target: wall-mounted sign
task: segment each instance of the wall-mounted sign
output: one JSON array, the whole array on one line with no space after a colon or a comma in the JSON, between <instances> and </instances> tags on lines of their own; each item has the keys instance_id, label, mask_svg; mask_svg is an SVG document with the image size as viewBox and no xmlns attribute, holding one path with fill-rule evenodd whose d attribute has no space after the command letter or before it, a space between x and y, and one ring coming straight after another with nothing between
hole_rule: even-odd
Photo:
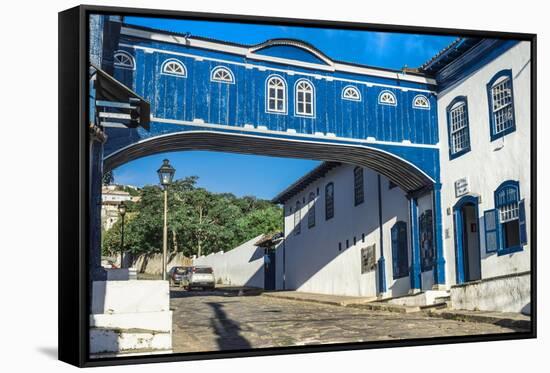
<instances>
[{"instance_id":1,"label":"wall-mounted sign","mask_svg":"<svg viewBox=\"0 0 550 373\"><path fill-rule=\"evenodd\" d=\"M470 189L468 177L464 177L455 181L454 185L455 187L455 195L457 198L469 193Z\"/></svg>"}]
</instances>

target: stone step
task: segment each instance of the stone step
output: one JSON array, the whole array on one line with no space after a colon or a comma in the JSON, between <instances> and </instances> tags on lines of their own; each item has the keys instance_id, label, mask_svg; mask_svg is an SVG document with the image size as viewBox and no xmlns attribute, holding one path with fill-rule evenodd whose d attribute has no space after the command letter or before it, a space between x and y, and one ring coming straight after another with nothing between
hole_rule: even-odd
<instances>
[{"instance_id":1,"label":"stone step","mask_svg":"<svg viewBox=\"0 0 550 373\"><path fill-rule=\"evenodd\" d=\"M421 311L422 310L426 310L443 309L449 308L449 306L447 302L443 301L444 302L438 302L433 304L420 306Z\"/></svg>"},{"instance_id":2,"label":"stone step","mask_svg":"<svg viewBox=\"0 0 550 373\"><path fill-rule=\"evenodd\" d=\"M148 350L158 351L159 350L170 350L172 346L172 340L171 331L168 332L143 329L98 328L93 326L90 330L90 354L121 353L130 353Z\"/></svg>"},{"instance_id":3,"label":"stone step","mask_svg":"<svg viewBox=\"0 0 550 373\"><path fill-rule=\"evenodd\" d=\"M420 312L421 308L418 306L407 306L392 304L384 302L369 302L371 303L359 304L351 304L347 307L351 307L377 311L382 311L402 313L407 313Z\"/></svg>"}]
</instances>

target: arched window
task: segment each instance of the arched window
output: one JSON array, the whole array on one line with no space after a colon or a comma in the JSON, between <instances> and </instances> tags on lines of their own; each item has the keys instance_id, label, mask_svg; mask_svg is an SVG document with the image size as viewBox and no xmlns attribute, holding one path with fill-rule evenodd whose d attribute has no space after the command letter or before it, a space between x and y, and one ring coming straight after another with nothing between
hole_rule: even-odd
<instances>
[{"instance_id":1,"label":"arched window","mask_svg":"<svg viewBox=\"0 0 550 373\"><path fill-rule=\"evenodd\" d=\"M387 90L383 90L379 95L378 99L378 103L384 105L396 106L397 104L397 100L395 94L392 92Z\"/></svg>"},{"instance_id":2,"label":"arched window","mask_svg":"<svg viewBox=\"0 0 550 373\"><path fill-rule=\"evenodd\" d=\"M413 108L422 109L430 109L430 103L427 97L423 95L416 95L413 100Z\"/></svg>"},{"instance_id":3,"label":"arched window","mask_svg":"<svg viewBox=\"0 0 550 373\"><path fill-rule=\"evenodd\" d=\"M467 99L465 96L459 96L452 100L450 104L447 107L447 115L449 150L450 160L470 151L469 121Z\"/></svg>"},{"instance_id":4,"label":"arched window","mask_svg":"<svg viewBox=\"0 0 550 373\"><path fill-rule=\"evenodd\" d=\"M433 219L432 210L426 210L421 214L419 218L420 240L420 245L421 267L422 272L427 271L433 269L434 256L433 241Z\"/></svg>"},{"instance_id":5,"label":"arched window","mask_svg":"<svg viewBox=\"0 0 550 373\"><path fill-rule=\"evenodd\" d=\"M314 102L315 98L313 85L308 80L301 79L296 82L295 87L295 114L305 116L314 116Z\"/></svg>"},{"instance_id":6,"label":"arched window","mask_svg":"<svg viewBox=\"0 0 550 373\"><path fill-rule=\"evenodd\" d=\"M487 89L490 114L490 120L491 126L490 130L491 136L491 141L504 136L507 134L515 131L514 103L513 94L512 70L502 70L493 77L487 85Z\"/></svg>"},{"instance_id":7,"label":"arched window","mask_svg":"<svg viewBox=\"0 0 550 373\"><path fill-rule=\"evenodd\" d=\"M114 53L114 66L119 68L130 69L135 69L135 61L133 57L127 52L125 51L119 50Z\"/></svg>"},{"instance_id":8,"label":"arched window","mask_svg":"<svg viewBox=\"0 0 550 373\"><path fill-rule=\"evenodd\" d=\"M359 101L361 101L361 96L360 92L356 87L352 86L346 86L342 91L342 98L346 100Z\"/></svg>"},{"instance_id":9,"label":"arched window","mask_svg":"<svg viewBox=\"0 0 550 373\"><path fill-rule=\"evenodd\" d=\"M494 194L495 204L495 209L484 212L486 243L486 252L492 252L497 251L499 255L506 254L522 250L522 246L527 244L527 238L524 201L520 199L520 195L519 182L511 180L502 183L497 189Z\"/></svg>"},{"instance_id":10,"label":"arched window","mask_svg":"<svg viewBox=\"0 0 550 373\"><path fill-rule=\"evenodd\" d=\"M328 220L334 217L334 185L331 181L331 183L328 183L325 187L325 219Z\"/></svg>"},{"instance_id":11,"label":"arched window","mask_svg":"<svg viewBox=\"0 0 550 373\"><path fill-rule=\"evenodd\" d=\"M295 235L297 235L301 233L301 205L300 201L297 201L296 204L296 208L294 214L294 231Z\"/></svg>"},{"instance_id":12,"label":"arched window","mask_svg":"<svg viewBox=\"0 0 550 373\"><path fill-rule=\"evenodd\" d=\"M217 67L212 70L211 75L211 81L231 84L235 82L234 76L232 72L229 68L223 67Z\"/></svg>"},{"instance_id":13,"label":"arched window","mask_svg":"<svg viewBox=\"0 0 550 373\"><path fill-rule=\"evenodd\" d=\"M315 208L315 197L316 199L315 193L311 192L309 195L308 202L308 228L311 228L315 226L315 222L316 218L315 213L316 215Z\"/></svg>"},{"instance_id":14,"label":"arched window","mask_svg":"<svg viewBox=\"0 0 550 373\"><path fill-rule=\"evenodd\" d=\"M396 279L408 276L409 275L408 266L408 256L407 233L407 227L406 223L402 221L397 221L391 229L392 264L393 272L393 278Z\"/></svg>"},{"instance_id":15,"label":"arched window","mask_svg":"<svg viewBox=\"0 0 550 373\"><path fill-rule=\"evenodd\" d=\"M273 113L286 113L286 82L282 77L278 76L273 76L268 78L266 82L267 97L266 98L266 111Z\"/></svg>"},{"instance_id":16,"label":"arched window","mask_svg":"<svg viewBox=\"0 0 550 373\"><path fill-rule=\"evenodd\" d=\"M362 204L364 201L364 183L363 168L361 167L355 167L353 172L354 174L354 200L355 206Z\"/></svg>"},{"instance_id":17,"label":"arched window","mask_svg":"<svg viewBox=\"0 0 550 373\"><path fill-rule=\"evenodd\" d=\"M175 59L169 59L164 62L162 66L162 70L161 70L163 74L172 75L182 77L186 77L186 69L183 63Z\"/></svg>"}]
</instances>

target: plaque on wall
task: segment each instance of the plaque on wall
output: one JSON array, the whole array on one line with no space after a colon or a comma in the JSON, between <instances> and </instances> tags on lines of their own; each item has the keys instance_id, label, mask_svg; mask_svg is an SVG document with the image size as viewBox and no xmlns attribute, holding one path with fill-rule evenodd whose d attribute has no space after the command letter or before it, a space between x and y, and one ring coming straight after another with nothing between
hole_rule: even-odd
<instances>
[{"instance_id":1,"label":"plaque on wall","mask_svg":"<svg viewBox=\"0 0 550 373\"><path fill-rule=\"evenodd\" d=\"M376 268L375 253L375 244L367 246L361 249L361 273L363 274L371 271L375 269Z\"/></svg>"}]
</instances>

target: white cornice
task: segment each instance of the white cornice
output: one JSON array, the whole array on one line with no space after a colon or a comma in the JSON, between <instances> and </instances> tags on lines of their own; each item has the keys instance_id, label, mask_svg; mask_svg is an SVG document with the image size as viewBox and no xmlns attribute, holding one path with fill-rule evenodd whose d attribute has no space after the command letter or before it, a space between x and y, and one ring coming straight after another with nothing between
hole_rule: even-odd
<instances>
[{"instance_id":1,"label":"white cornice","mask_svg":"<svg viewBox=\"0 0 550 373\"><path fill-rule=\"evenodd\" d=\"M253 53L264 48L238 46L219 42L209 41L187 37L133 28L126 26L121 28L121 34L128 36L157 41L183 45L190 47L205 49L214 51L239 55L245 58L274 63L284 64L311 69L334 72L336 71L378 77L424 84L436 85L436 80L422 76L410 75L397 72L336 62L327 65L269 56ZM311 52L310 48L303 48Z\"/></svg>"}]
</instances>

